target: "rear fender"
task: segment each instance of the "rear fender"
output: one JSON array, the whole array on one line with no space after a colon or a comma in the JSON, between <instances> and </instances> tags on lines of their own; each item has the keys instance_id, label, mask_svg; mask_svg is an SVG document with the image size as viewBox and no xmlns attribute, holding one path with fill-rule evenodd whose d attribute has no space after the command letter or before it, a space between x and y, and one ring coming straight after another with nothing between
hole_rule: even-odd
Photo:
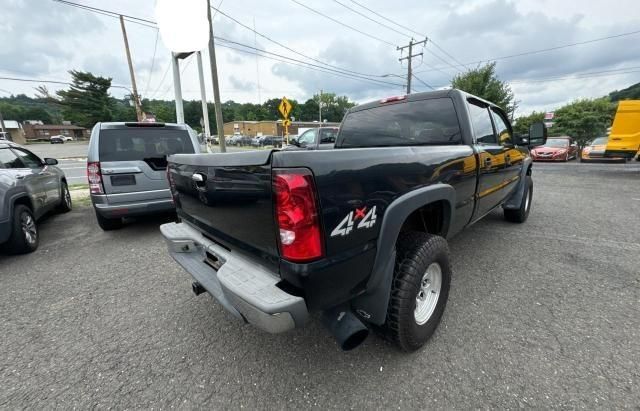
<instances>
[{"instance_id":1,"label":"rear fender","mask_svg":"<svg viewBox=\"0 0 640 411\"><path fill-rule=\"evenodd\" d=\"M395 245L399 235L401 227L408 217L417 209L434 202L443 201L449 208L446 213L442 231L445 237L451 227L454 212L452 206L455 202L456 195L455 190L452 186L445 184L437 184L415 190L405 194L393 201L385 211L377 244L377 253L371 275L367 284L367 291L352 301L352 306L358 314L371 323L380 325L385 322L393 278L396 254Z\"/></svg>"}]
</instances>

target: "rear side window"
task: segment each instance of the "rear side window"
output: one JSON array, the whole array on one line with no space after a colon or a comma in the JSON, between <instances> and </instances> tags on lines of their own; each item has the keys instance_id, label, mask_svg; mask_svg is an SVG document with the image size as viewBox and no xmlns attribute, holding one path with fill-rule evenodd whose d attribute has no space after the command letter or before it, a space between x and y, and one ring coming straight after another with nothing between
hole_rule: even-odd
<instances>
[{"instance_id":1,"label":"rear side window","mask_svg":"<svg viewBox=\"0 0 640 411\"><path fill-rule=\"evenodd\" d=\"M5 148L6 149L0 149L0 168L14 169L21 168L26 168L19 158L9 149Z\"/></svg>"},{"instance_id":2,"label":"rear side window","mask_svg":"<svg viewBox=\"0 0 640 411\"><path fill-rule=\"evenodd\" d=\"M376 107L348 114L344 119L338 139L337 147L371 147L394 146L439 145L459 144L461 140L460 129L453 102L449 97L434 99L415 101Z\"/></svg>"},{"instance_id":3,"label":"rear side window","mask_svg":"<svg viewBox=\"0 0 640 411\"><path fill-rule=\"evenodd\" d=\"M330 144L335 143L337 134L337 129L322 129L321 127L320 132L320 144Z\"/></svg>"},{"instance_id":4,"label":"rear side window","mask_svg":"<svg viewBox=\"0 0 640 411\"><path fill-rule=\"evenodd\" d=\"M151 127L145 128L110 129L101 130L99 136L99 153L100 161L146 161L154 159L163 159L168 155L180 153L190 154L195 152L190 136L186 130L173 130Z\"/></svg>"}]
</instances>

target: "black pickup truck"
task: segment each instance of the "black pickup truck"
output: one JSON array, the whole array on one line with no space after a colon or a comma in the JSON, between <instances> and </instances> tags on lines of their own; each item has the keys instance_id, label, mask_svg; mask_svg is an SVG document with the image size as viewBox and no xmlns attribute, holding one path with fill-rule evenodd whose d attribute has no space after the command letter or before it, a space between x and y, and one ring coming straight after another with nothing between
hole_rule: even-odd
<instances>
[{"instance_id":1,"label":"black pickup truck","mask_svg":"<svg viewBox=\"0 0 640 411\"><path fill-rule=\"evenodd\" d=\"M322 311L322 319L344 350L359 346L372 328L408 352L420 348L434 332L446 307L451 277L447 239L500 206L507 220L522 224L530 212L533 190L530 148L545 143L547 133L542 123L533 124L527 137L515 136L502 108L456 89L388 98L351 108L344 118L333 150L265 151L217 154L180 154L169 157L168 178L180 222L161 225L171 256L194 277L193 290L197 295L207 291L233 315L273 334L302 326L312 311Z\"/></svg>"}]
</instances>

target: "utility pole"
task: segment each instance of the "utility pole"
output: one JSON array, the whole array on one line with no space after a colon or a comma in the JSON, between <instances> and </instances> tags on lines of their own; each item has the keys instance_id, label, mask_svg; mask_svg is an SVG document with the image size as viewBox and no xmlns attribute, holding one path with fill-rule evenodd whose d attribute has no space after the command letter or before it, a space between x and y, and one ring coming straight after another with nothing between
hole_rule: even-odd
<instances>
[{"instance_id":1,"label":"utility pole","mask_svg":"<svg viewBox=\"0 0 640 411\"><path fill-rule=\"evenodd\" d=\"M323 93L322 88L320 91L318 104L319 106L319 127L323 126L322 125L322 95Z\"/></svg>"},{"instance_id":2,"label":"utility pole","mask_svg":"<svg viewBox=\"0 0 640 411\"><path fill-rule=\"evenodd\" d=\"M137 117L138 122L141 122L143 119L142 112L140 104L140 99L137 90L134 71L131 58L128 40L125 26L123 17L121 14L119 17L123 36L125 47L129 70L131 79L133 96Z\"/></svg>"},{"instance_id":3,"label":"utility pole","mask_svg":"<svg viewBox=\"0 0 640 411\"><path fill-rule=\"evenodd\" d=\"M5 126L4 119L1 112L0 113L0 132L1 130L4 134L6 131Z\"/></svg>"},{"instance_id":4,"label":"utility pole","mask_svg":"<svg viewBox=\"0 0 640 411\"><path fill-rule=\"evenodd\" d=\"M421 41L415 42L412 38L409 44L401 47L397 47L397 50L402 52L406 48L408 48L408 55L404 57L399 58L399 61L408 60L407 87L407 94L411 94L411 85L413 73L412 72L412 58L422 56L423 52L418 53L413 55L412 52L413 46L423 44L425 45L428 40L427 38Z\"/></svg>"},{"instance_id":5,"label":"utility pole","mask_svg":"<svg viewBox=\"0 0 640 411\"><path fill-rule=\"evenodd\" d=\"M212 18L210 0L207 0L207 11L209 26L209 46L208 44L214 97L215 112L217 131L219 142L221 152L226 152L226 142L224 134L224 127L221 106L217 68L212 22Z\"/></svg>"},{"instance_id":6,"label":"utility pole","mask_svg":"<svg viewBox=\"0 0 640 411\"><path fill-rule=\"evenodd\" d=\"M200 86L202 107L203 113L203 119L205 131L205 136L207 147L209 147L210 129L208 110L206 96L205 85L204 80L202 59L200 50L196 53L197 55L197 59L199 79Z\"/></svg>"}]
</instances>

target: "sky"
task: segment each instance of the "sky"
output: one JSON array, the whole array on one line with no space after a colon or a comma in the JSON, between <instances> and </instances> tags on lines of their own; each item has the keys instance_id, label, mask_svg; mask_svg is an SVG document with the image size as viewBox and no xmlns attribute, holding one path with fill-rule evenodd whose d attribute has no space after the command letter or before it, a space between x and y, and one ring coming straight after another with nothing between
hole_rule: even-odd
<instances>
[{"instance_id":1,"label":"sky","mask_svg":"<svg viewBox=\"0 0 640 411\"><path fill-rule=\"evenodd\" d=\"M533 111L549 111L575 99L598 97L640 82L640 7L635 0L602 1L502 0L400 0L393 2L377 0L211 0L224 14L216 13L214 19L215 36L280 55L279 61L232 49L243 47L218 39L216 47L222 101L261 102L269 98L286 96L303 102L320 90L346 96L358 103L405 93L407 66L396 46L405 46L413 35L417 41L429 37L426 46L415 46L414 53L424 54L413 59L414 72L413 87L416 92L448 86L454 74L477 66L480 61L496 61L499 78L509 82L519 103L518 116ZM49 0L0 0L3 22L0 26L0 76L46 80L70 81L69 69L82 70L113 79L113 84L131 87L119 22L115 19ZM139 93L145 98L174 99L169 52L155 28L126 22ZM78 3L155 21L155 0L70 0ZM183 98L200 99L196 59L192 57L181 62ZM0 96L21 93L33 96L38 83L23 83L0 79ZM635 31L639 33L565 48L510 58L502 57ZM213 100L208 56L206 52L203 56L208 101ZM127 93L126 89L112 88L111 95L120 97ZM233 21L228 16L257 31L261 36ZM301 61L316 65L312 68L299 66ZM46 84L53 91L66 86ZM331 18L314 13L309 7Z\"/></svg>"}]
</instances>

